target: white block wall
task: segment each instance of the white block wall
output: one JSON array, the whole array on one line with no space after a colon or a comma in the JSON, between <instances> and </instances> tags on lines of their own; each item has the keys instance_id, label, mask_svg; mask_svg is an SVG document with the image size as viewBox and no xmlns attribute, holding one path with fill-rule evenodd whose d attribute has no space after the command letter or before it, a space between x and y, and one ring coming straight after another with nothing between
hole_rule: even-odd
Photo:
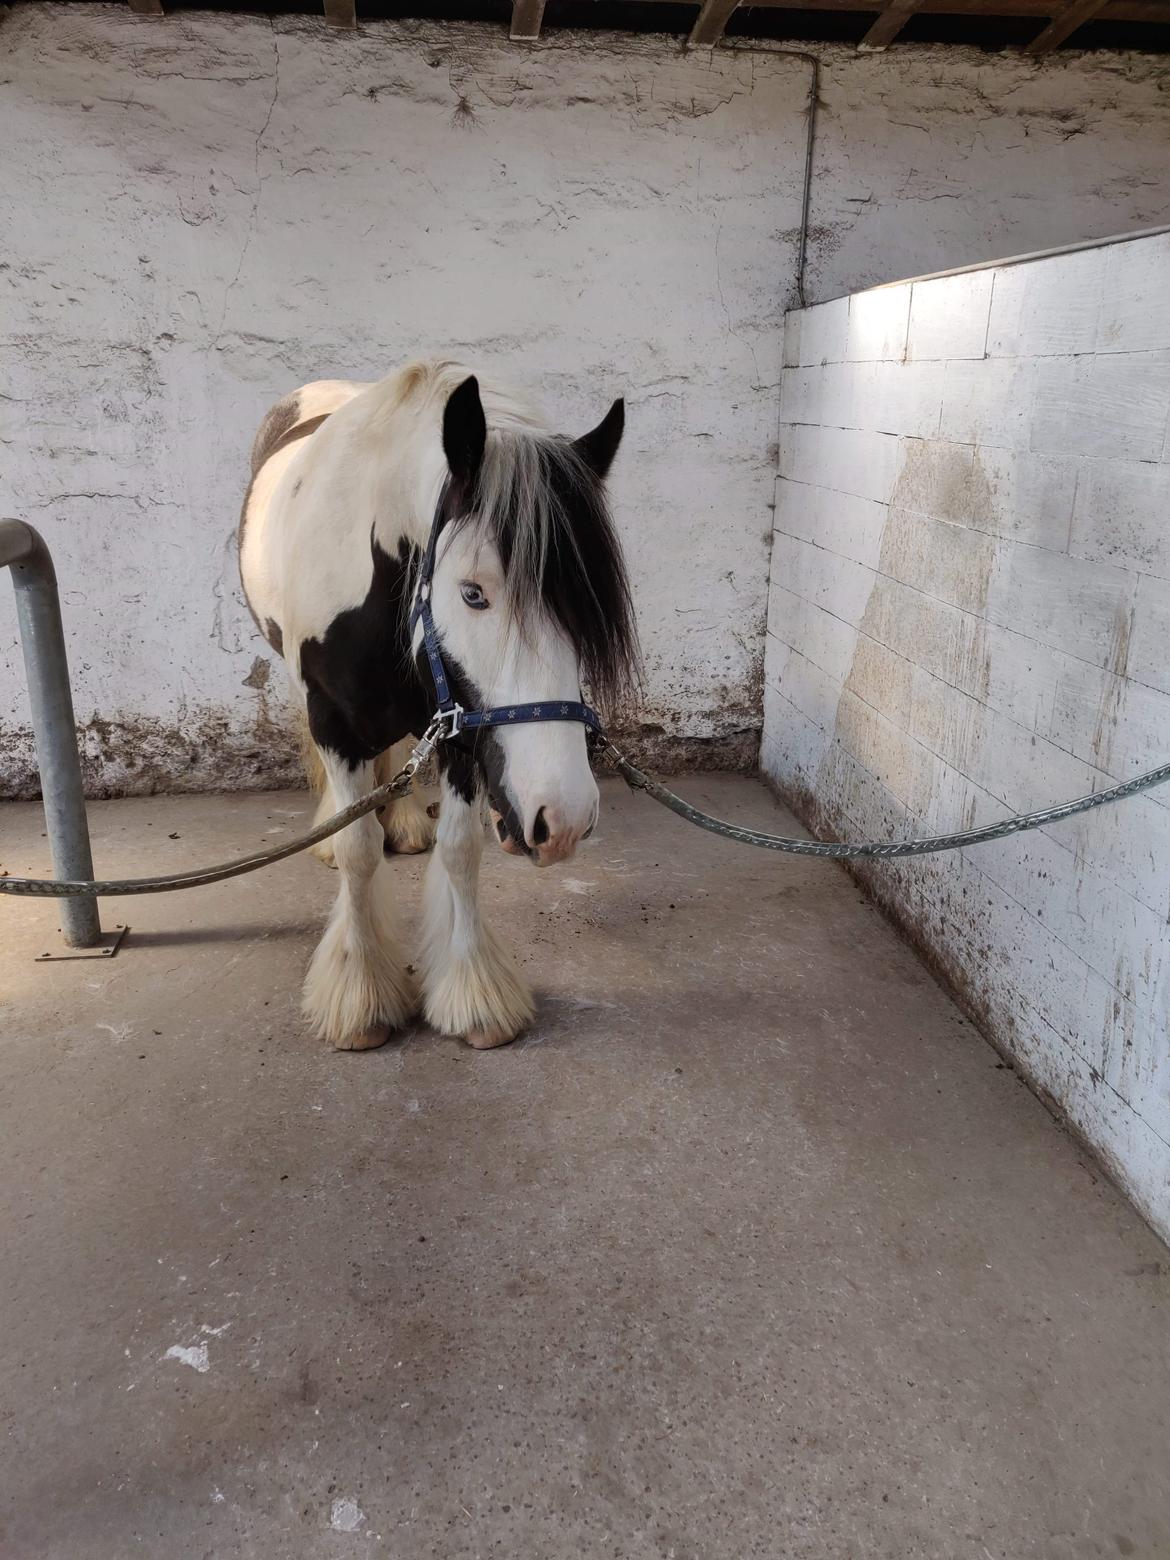
<instances>
[{"instance_id":1,"label":"white block wall","mask_svg":"<svg viewBox=\"0 0 1170 1560\"><path fill-rule=\"evenodd\" d=\"M1170 234L862 293L788 316L766 667L764 771L816 827L839 836L892 838L960 829L1098 789L1170 759ZM1038 832L920 861L867 867L863 876L953 982L990 1032L1098 1150L1160 1231L1170 1235L1170 787Z\"/></svg>"},{"instance_id":2,"label":"white block wall","mask_svg":"<svg viewBox=\"0 0 1170 1560\"><path fill-rule=\"evenodd\" d=\"M266 405L294 384L323 375L372 377L422 350L451 350L483 360L538 391L564 428L583 428L620 391L628 397L628 431L613 487L630 558L648 662L647 706L634 719L657 761L754 763L758 742L782 310L794 297L809 66L764 47L681 56L677 38L549 32L538 48L510 45L503 27L373 22L341 35L314 18L181 12L150 22L117 3L0 7L0 210L18 214L0 242L0 508L43 529L59 562L89 781L95 791L254 785L295 777L280 671L240 603L233 539L251 434ZM807 284L814 298L891 276L1150 223L1170 215L1170 103L1155 56L1071 55L1035 63L963 50L907 47L872 57L824 48ZM10 593L0 580L0 795L31 789L35 776Z\"/></svg>"}]
</instances>

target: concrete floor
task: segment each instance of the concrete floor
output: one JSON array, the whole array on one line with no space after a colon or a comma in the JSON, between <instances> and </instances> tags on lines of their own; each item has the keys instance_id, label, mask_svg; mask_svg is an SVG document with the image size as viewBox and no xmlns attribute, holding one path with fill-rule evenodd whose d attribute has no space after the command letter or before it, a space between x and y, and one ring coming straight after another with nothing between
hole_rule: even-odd
<instances>
[{"instance_id":1,"label":"concrete floor","mask_svg":"<svg viewBox=\"0 0 1170 1560\"><path fill-rule=\"evenodd\" d=\"M0 900L0 1102L0 1554L6 1559L425 1557L946 1560L1170 1556L1170 1269L1164 1247L972 1028L839 868L741 849L694 830L611 782L598 838L559 874L490 854L487 892L544 994L537 1027L511 1050L480 1054L421 1029L377 1054L333 1054L310 1039L297 1015L300 977L335 878L307 856L213 889L106 904L134 933L116 961L34 965L57 925L53 905ZM306 798L292 794L113 802L92 808L98 869L132 873L223 859L307 823ZM682 789L726 815L778 825L791 822L752 781L704 776ZM37 809L0 809L0 864L16 875L48 868ZM421 862L388 864L413 897Z\"/></svg>"}]
</instances>

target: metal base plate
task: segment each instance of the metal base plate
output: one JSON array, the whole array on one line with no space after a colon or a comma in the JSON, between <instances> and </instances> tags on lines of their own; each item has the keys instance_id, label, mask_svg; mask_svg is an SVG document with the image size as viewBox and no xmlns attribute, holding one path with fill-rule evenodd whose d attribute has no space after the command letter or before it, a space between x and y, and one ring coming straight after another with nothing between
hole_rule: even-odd
<instances>
[{"instance_id":1,"label":"metal base plate","mask_svg":"<svg viewBox=\"0 0 1170 1560\"><path fill-rule=\"evenodd\" d=\"M34 962L56 962L80 959L111 958L115 956L129 929L127 925L119 923L111 930L103 931L98 943L88 948L72 948L64 947L61 951L44 953L35 957Z\"/></svg>"}]
</instances>

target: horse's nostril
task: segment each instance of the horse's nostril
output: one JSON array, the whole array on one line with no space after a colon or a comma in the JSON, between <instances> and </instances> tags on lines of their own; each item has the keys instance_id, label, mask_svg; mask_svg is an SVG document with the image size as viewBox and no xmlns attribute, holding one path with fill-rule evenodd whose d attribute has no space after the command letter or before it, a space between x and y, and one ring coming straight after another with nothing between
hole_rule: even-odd
<instances>
[{"instance_id":1,"label":"horse's nostril","mask_svg":"<svg viewBox=\"0 0 1170 1560\"><path fill-rule=\"evenodd\" d=\"M533 826L532 838L535 845L539 846L549 842L549 830L543 806L537 813Z\"/></svg>"}]
</instances>

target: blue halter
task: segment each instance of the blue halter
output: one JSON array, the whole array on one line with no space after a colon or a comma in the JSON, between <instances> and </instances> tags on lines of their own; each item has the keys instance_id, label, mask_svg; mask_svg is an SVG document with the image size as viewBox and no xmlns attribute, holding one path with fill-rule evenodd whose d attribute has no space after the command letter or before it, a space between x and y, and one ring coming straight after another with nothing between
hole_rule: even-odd
<instances>
[{"instance_id":1,"label":"blue halter","mask_svg":"<svg viewBox=\"0 0 1170 1560\"><path fill-rule=\"evenodd\" d=\"M432 743L454 737L462 732L525 723L553 721L580 722L590 733L599 734L602 729L600 718L594 710L583 702L558 700L523 703L479 710L466 710L453 699L441 653L439 639L431 607L431 594L438 538L442 527L444 490L437 505L426 550L420 567L418 588L409 619L411 633L421 619L424 644L435 688L437 706L427 734Z\"/></svg>"}]
</instances>

